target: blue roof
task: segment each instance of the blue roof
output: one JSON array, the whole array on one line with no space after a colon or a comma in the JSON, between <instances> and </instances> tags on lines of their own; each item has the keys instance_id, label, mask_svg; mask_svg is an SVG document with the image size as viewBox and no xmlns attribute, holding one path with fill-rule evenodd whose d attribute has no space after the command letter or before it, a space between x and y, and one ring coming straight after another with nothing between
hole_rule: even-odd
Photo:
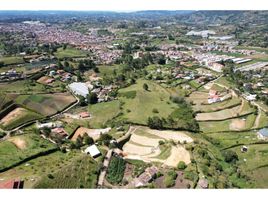
<instances>
[{"instance_id":1,"label":"blue roof","mask_svg":"<svg viewBox=\"0 0 268 200\"><path fill-rule=\"evenodd\" d=\"M260 134L266 137L268 137L268 129L266 128L264 128L260 130L259 133Z\"/></svg>"}]
</instances>

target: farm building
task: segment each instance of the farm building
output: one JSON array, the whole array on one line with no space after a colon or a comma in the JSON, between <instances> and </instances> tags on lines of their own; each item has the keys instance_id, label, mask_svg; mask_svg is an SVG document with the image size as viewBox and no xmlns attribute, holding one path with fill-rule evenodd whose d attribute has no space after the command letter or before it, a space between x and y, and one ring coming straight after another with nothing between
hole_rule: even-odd
<instances>
[{"instance_id":1,"label":"farm building","mask_svg":"<svg viewBox=\"0 0 268 200\"><path fill-rule=\"evenodd\" d=\"M68 133L64 130L66 129L60 128L55 128L51 130L51 132L60 136L61 137L67 137L68 135Z\"/></svg>"},{"instance_id":2,"label":"farm building","mask_svg":"<svg viewBox=\"0 0 268 200\"><path fill-rule=\"evenodd\" d=\"M208 180L204 178L202 180L201 178L198 182L198 188L205 189L209 188L208 187Z\"/></svg>"},{"instance_id":3,"label":"farm building","mask_svg":"<svg viewBox=\"0 0 268 200\"><path fill-rule=\"evenodd\" d=\"M262 128L264 129L259 130L257 134L258 134L258 138L261 139L267 139L268 137L268 129L266 128Z\"/></svg>"},{"instance_id":4,"label":"farm building","mask_svg":"<svg viewBox=\"0 0 268 200\"><path fill-rule=\"evenodd\" d=\"M69 86L69 87L74 94L79 95L80 95L86 98L86 97L89 93L89 89L86 83L78 82L73 82L75 83L71 83Z\"/></svg>"},{"instance_id":5,"label":"farm building","mask_svg":"<svg viewBox=\"0 0 268 200\"><path fill-rule=\"evenodd\" d=\"M15 179L16 180L11 180L4 182L0 182L0 189L23 189L24 185L24 181Z\"/></svg>"},{"instance_id":6,"label":"farm building","mask_svg":"<svg viewBox=\"0 0 268 200\"><path fill-rule=\"evenodd\" d=\"M95 144L93 145L92 145L86 148L85 151L86 154L90 154L93 158L96 158L101 155L101 153Z\"/></svg>"},{"instance_id":7,"label":"farm building","mask_svg":"<svg viewBox=\"0 0 268 200\"><path fill-rule=\"evenodd\" d=\"M90 113L88 112L81 112L80 114L79 112L79 117L82 118L86 118L90 117Z\"/></svg>"}]
</instances>

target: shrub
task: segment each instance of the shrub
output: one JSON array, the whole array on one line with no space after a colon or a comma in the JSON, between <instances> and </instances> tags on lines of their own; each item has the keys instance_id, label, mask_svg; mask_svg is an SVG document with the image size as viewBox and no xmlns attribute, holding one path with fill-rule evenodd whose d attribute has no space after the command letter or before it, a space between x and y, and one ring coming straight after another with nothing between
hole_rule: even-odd
<instances>
[{"instance_id":1,"label":"shrub","mask_svg":"<svg viewBox=\"0 0 268 200\"><path fill-rule=\"evenodd\" d=\"M180 170L184 170L187 166L184 161L180 161L177 166L178 169Z\"/></svg>"}]
</instances>

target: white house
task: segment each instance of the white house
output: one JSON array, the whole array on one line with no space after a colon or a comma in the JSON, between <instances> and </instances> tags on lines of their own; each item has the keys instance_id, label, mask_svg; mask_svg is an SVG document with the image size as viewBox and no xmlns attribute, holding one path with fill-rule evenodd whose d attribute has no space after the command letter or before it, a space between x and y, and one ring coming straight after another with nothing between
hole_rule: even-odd
<instances>
[{"instance_id":1,"label":"white house","mask_svg":"<svg viewBox=\"0 0 268 200\"><path fill-rule=\"evenodd\" d=\"M93 158L96 158L101 155L101 153L95 144L93 145L92 145L86 148L85 151L86 154L90 154Z\"/></svg>"}]
</instances>

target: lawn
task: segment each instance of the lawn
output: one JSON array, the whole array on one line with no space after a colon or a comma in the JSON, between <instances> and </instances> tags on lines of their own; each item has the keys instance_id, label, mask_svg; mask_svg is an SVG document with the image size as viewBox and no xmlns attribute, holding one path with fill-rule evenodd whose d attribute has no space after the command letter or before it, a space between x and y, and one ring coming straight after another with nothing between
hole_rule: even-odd
<instances>
[{"instance_id":1,"label":"lawn","mask_svg":"<svg viewBox=\"0 0 268 200\"><path fill-rule=\"evenodd\" d=\"M119 100L123 102L123 116L121 116L131 122L144 125L148 124L147 123L148 117L155 116L163 117L165 118L169 116L177 106L177 105L169 101L170 94L168 91L157 84L153 82L144 80L138 80L137 83L127 88L119 90L119 96ZM131 96L135 98L127 98L120 94L125 94L131 91L136 91L136 95ZM143 89L143 84L147 83L149 88L148 91ZM153 112L153 110L157 110L159 112Z\"/></svg>"},{"instance_id":2,"label":"lawn","mask_svg":"<svg viewBox=\"0 0 268 200\"><path fill-rule=\"evenodd\" d=\"M117 116L120 112L120 103L117 99L113 101L100 103L92 105L90 105L88 109L92 116L92 119L90 119L90 126L93 128L102 128L105 124L108 121Z\"/></svg>"},{"instance_id":3,"label":"lawn","mask_svg":"<svg viewBox=\"0 0 268 200\"><path fill-rule=\"evenodd\" d=\"M24 63L23 57L9 56L11 57L0 57L0 62L4 62L5 65L20 64Z\"/></svg>"},{"instance_id":4,"label":"lawn","mask_svg":"<svg viewBox=\"0 0 268 200\"><path fill-rule=\"evenodd\" d=\"M76 58L85 57L87 56L87 52L82 51L75 48L68 47L64 50L63 48L59 48L55 54L56 57L61 59L62 58Z\"/></svg>"},{"instance_id":5,"label":"lawn","mask_svg":"<svg viewBox=\"0 0 268 200\"><path fill-rule=\"evenodd\" d=\"M57 148L55 145L41 138L40 136L32 134L26 134L28 135L24 135L11 137L11 139L0 142L0 170L10 167L16 164L17 164L25 159L39 154L43 152Z\"/></svg>"},{"instance_id":6,"label":"lawn","mask_svg":"<svg viewBox=\"0 0 268 200\"><path fill-rule=\"evenodd\" d=\"M17 81L6 83L0 83L0 89L1 91L11 93L11 92L16 93L31 93L31 94L35 93L48 91L42 84L36 83L31 84L26 80L19 80L21 81Z\"/></svg>"},{"instance_id":7,"label":"lawn","mask_svg":"<svg viewBox=\"0 0 268 200\"><path fill-rule=\"evenodd\" d=\"M112 66L104 65L100 65L99 67L98 65L99 72L99 76L102 77L106 75L107 76L113 75L114 71L119 72L122 70L122 66L118 65L110 65Z\"/></svg>"}]
</instances>

